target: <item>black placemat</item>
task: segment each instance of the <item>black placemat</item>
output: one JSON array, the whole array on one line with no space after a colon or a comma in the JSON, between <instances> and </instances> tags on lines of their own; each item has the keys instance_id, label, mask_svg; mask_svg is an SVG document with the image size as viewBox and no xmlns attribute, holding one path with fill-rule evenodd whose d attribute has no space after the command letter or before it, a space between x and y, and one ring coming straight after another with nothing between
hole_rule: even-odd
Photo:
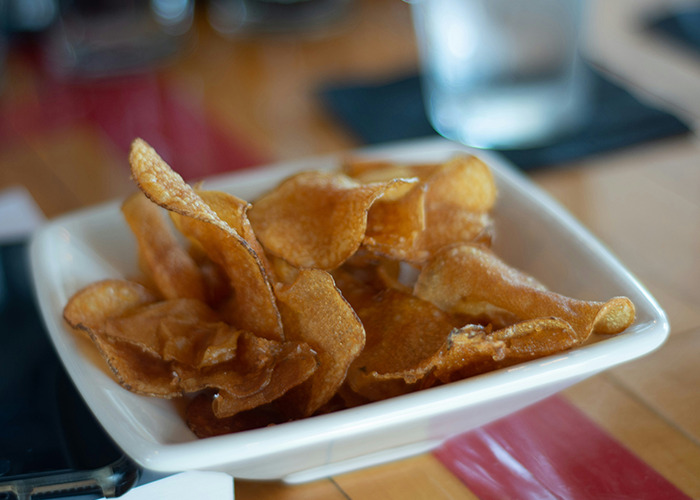
<instances>
[{"instance_id":1,"label":"black placemat","mask_svg":"<svg viewBox=\"0 0 700 500\"><path fill-rule=\"evenodd\" d=\"M700 55L700 6L686 6L677 9L652 16L647 23L647 27L651 32L664 37L689 49Z\"/></svg>"},{"instance_id":2,"label":"black placemat","mask_svg":"<svg viewBox=\"0 0 700 500\"><path fill-rule=\"evenodd\" d=\"M61 364L44 327L35 300L31 283L27 243L20 242L0 245L0 489L37 477L43 488L55 483L55 497L80 493L84 499L101 497L108 493L122 493L131 487L140 476L136 467L107 435L84 403ZM77 479L75 485L65 482L65 477L59 475ZM9 493L0 492L0 498L16 498Z\"/></svg>"},{"instance_id":3,"label":"black placemat","mask_svg":"<svg viewBox=\"0 0 700 500\"><path fill-rule=\"evenodd\" d=\"M592 76L593 98L590 118L580 131L553 144L536 148L499 151L516 165L525 170L561 164L599 153L643 142L689 132L689 127L675 116L646 104L596 71L591 69ZM411 75L386 82L372 82L360 81L330 85L320 90L319 97L328 109L360 140L368 144L374 144L428 136L435 133L426 116L422 100L419 75Z\"/></svg>"}]
</instances>

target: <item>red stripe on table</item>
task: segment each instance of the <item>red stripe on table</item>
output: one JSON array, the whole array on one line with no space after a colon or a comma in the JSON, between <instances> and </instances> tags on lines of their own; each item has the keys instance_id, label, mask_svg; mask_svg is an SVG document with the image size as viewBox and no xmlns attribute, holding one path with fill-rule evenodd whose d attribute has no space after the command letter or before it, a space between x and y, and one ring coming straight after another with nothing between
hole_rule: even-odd
<instances>
[{"instance_id":1,"label":"red stripe on table","mask_svg":"<svg viewBox=\"0 0 700 500\"><path fill-rule=\"evenodd\" d=\"M499 499L564 499L633 498L637 500L654 499L689 499L681 491L560 397L555 396L483 427L453 438L434 452L436 457L466 484L468 488L482 500Z\"/></svg>"},{"instance_id":2,"label":"red stripe on table","mask_svg":"<svg viewBox=\"0 0 700 500\"><path fill-rule=\"evenodd\" d=\"M134 137L144 137L184 178L194 180L211 175L258 165L268 160L249 145L235 138L211 117L195 92L181 89L165 84L162 78L154 73L136 76L93 81L89 83L66 83L37 77L32 96L17 103L3 102L0 138L10 142L19 138L30 139L39 134L53 131L65 127L87 125L100 132L122 153L127 152Z\"/></svg>"}]
</instances>

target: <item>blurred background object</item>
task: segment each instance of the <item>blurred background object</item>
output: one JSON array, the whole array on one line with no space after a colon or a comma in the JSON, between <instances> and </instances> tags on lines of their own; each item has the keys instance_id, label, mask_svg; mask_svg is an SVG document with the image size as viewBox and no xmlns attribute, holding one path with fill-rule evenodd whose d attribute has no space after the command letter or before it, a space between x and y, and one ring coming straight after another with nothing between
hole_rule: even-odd
<instances>
[{"instance_id":1,"label":"blurred background object","mask_svg":"<svg viewBox=\"0 0 700 500\"><path fill-rule=\"evenodd\" d=\"M591 5L591 16L586 39L586 53L590 61L644 101L672 113L682 119L697 131L700 127L700 47L692 41L696 38L688 35L690 30L700 34L700 0L619 0L612 2L605 0L592 0Z\"/></svg>"},{"instance_id":2,"label":"blurred background object","mask_svg":"<svg viewBox=\"0 0 700 500\"><path fill-rule=\"evenodd\" d=\"M4 75L4 69L10 38L18 34L33 33L39 33L46 29L55 21L58 11L57 0L0 0L0 76Z\"/></svg>"},{"instance_id":3,"label":"blurred background object","mask_svg":"<svg viewBox=\"0 0 700 500\"><path fill-rule=\"evenodd\" d=\"M550 143L580 126L585 120L588 107L588 78L579 51L579 36L584 18L585 1L577 0L415 0L411 3L422 68L422 80L427 114L433 126L441 135L471 146L506 149Z\"/></svg>"},{"instance_id":4,"label":"blurred background object","mask_svg":"<svg viewBox=\"0 0 700 500\"><path fill-rule=\"evenodd\" d=\"M186 43L192 26L195 0L59 0L59 13L57 21L48 29L44 46L46 62L50 71L61 76L100 77L145 70L166 61L180 52Z\"/></svg>"},{"instance_id":5,"label":"blurred background object","mask_svg":"<svg viewBox=\"0 0 700 500\"><path fill-rule=\"evenodd\" d=\"M339 20L348 13L353 0L209 0L208 5L208 19L214 29L225 35L296 32L323 29L332 23Z\"/></svg>"},{"instance_id":6,"label":"blurred background object","mask_svg":"<svg viewBox=\"0 0 700 500\"><path fill-rule=\"evenodd\" d=\"M0 0L0 26L6 33L21 32L38 32L43 30L53 23L58 13L58 0Z\"/></svg>"}]
</instances>

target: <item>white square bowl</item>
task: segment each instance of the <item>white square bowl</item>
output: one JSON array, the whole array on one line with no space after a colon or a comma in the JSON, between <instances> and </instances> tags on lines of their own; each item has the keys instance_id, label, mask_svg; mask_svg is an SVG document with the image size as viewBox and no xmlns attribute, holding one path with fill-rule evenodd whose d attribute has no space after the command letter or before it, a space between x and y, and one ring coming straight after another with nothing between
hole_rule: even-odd
<instances>
[{"instance_id":1,"label":"white square bowl","mask_svg":"<svg viewBox=\"0 0 700 500\"><path fill-rule=\"evenodd\" d=\"M463 150L481 156L492 168L500 194L494 214L496 225L495 251L508 262L534 275L553 290L580 299L602 300L622 294L634 301L638 315L635 324L621 335L597 339L580 348L442 386L338 412L274 426L199 440L188 430L177 402L144 397L126 391L111 378L99 357L63 324L62 310L71 295L85 285L103 278L133 276L137 271L136 244L119 211L121 200L70 214L49 222L36 233L31 246L31 262L38 303L51 338L67 371L93 413L118 445L142 467L155 471L213 470L227 472L238 478L259 480L280 479L289 482L307 481L420 453L434 448L448 438L505 416L601 371L649 353L663 343L669 332L668 320L654 299L614 256L559 205L499 157L443 140L430 138L355 151L353 155L413 162L438 161ZM342 155L331 155L212 178L206 188L225 190L249 201L295 171L312 168L336 168Z\"/></svg>"}]
</instances>

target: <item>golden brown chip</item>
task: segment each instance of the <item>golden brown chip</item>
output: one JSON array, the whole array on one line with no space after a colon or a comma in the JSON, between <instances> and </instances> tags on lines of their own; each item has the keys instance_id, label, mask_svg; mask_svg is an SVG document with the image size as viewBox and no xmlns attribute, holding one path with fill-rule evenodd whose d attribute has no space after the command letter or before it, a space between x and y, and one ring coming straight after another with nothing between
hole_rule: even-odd
<instances>
[{"instance_id":1,"label":"golden brown chip","mask_svg":"<svg viewBox=\"0 0 700 500\"><path fill-rule=\"evenodd\" d=\"M129 158L132 176L143 193L158 205L177 213L190 217L199 219L221 227L225 232L230 229L216 214L176 172L143 140L137 138L132 143Z\"/></svg>"},{"instance_id":2,"label":"golden brown chip","mask_svg":"<svg viewBox=\"0 0 700 500\"><path fill-rule=\"evenodd\" d=\"M358 249L364 237L367 224L367 213L372 204L389 189L390 183L367 184L363 185L341 174L316 171L310 171L295 175L284 181L275 189L255 201L248 215L255 233L267 252L286 260L295 267L330 270L340 265ZM407 182L402 180L391 183Z\"/></svg>"},{"instance_id":3,"label":"golden brown chip","mask_svg":"<svg viewBox=\"0 0 700 500\"><path fill-rule=\"evenodd\" d=\"M246 363L239 363L237 359L232 362L224 363L200 371L189 376L183 373L183 386L189 392L210 388L216 389L217 393L212 402L212 408L216 418L227 418L241 412L265 405L283 396L286 392L307 380L316 371L317 363L314 351L307 344L296 342L277 342L258 338L253 341L262 341L274 344L272 349L266 345L264 356L255 355L259 362L252 366L246 367ZM241 335L241 342L249 341L254 337L250 335ZM242 352L252 347L240 346Z\"/></svg>"},{"instance_id":4,"label":"golden brown chip","mask_svg":"<svg viewBox=\"0 0 700 500\"><path fill-rule=\"evenodd\" d=\"M233 228L220 218L208 204L143 141L135 140L130 155L132 174L145 194L161 206L171 212L177 227L188 237L198 242L210 258L224 269L228 276L237 299L230 303L233 309L229 318L236 327L273 339L279 340L283 338L282 326L272 290L264 265L249 243Z\"/></svg>"},{"instance_id":5,"label":"golden brown chip","mask_svg":"<svg viewBox=\"0 0 700 500\"><path fill-rule=\"evenodd\" d=\"M165 398L172 398L182 396L183 392L180 386L178 374L172 370L172 364L148 353L131 344L114 340L90 331L91 338L112 371L119 384L129 391L146 396Z\"/></svg>"},{"instance_id":6,"label":"golden brown chip","mask_svg":"<svg viewBox=\"0 0 700 500\"><path fill-rule=\"evenodd\" d=\"M333 279L327 272L320 270L301 270L293 283L289 285L278 285L275 289L287 339L306 343L317 353L319 365L315 373L307 382L290 392L289 399L295 413L304 416L310 416L333 397L345 379L348 368L363 349L365 342L365 333L362 323L336 287Z\"/></svg>"},{"instance_id":7,"label":"golden brown chip","mask_svg":"<svg viewBox=\"0 0 700 500\"><path fill-rule=\"evenodd\" d=\"M122 212L136 239L142 268L148 277L152 279L159 291L166 299L183 298L206 299L206 295L204 279L200 270L192 258L178 241L160 207L148 200L140 191L130 196L122 205Z\"/></svg>"},{"instance_id":8,"label":"golden brown chip","mask_svg":"<svg viewBox=\"0 0 700 500\"><path fill-rule=\"evenodd\" d=\"M491 215L485 212L473 212L463 208L445 204L433 203L426 214L426 230L421 233L416 243L416 249L410 261L420 265L444 248L459 243L477 243L490 247L493 236L493 221Z\"/></svg>"},{"instance_id":9,"label":"golden brown chip","mask_svg":"<svg viewBox=\"0 0 700 500\"><path fill-rule=\"evenodd\" d=\"M376 201L369 209L365 236L363 242L363 246L370 251L399 260L414 261L419 261L425 258L416 242L426 228L425 200L426 190L424 185L415 185L401 197L383 197Z\"/></svg>"},{"instance_id":10,"label":"golden brown chip","mask_svg":"<svg viewBox=\"0 0 700 500\"><path fill-rule=\"evenodd\" d=\"M556 318L539 318L532 320L524 321L493 332L481 326L469 325L453 331L439 354L429 361L434 370L432 375L443 383L450 382L522 362L561 352L576 346L579 342L578 336L566 321Z\"/></svg>"},{"instance_id":11,"label":"golden brown chip","mask_svg":"<svg viewBox=\"0 0 700 500\"><path fill-rule=\"evenodd\" d=\"M204 325L216 323L220 320L213 311L204 303L193 299L174 299L144 305L131 309L118 316L107 318L98 326L93 327L100 336L106 336L111 339L132 344L153 355L163 358L164 347L168 342L181 343L186 340L191 345L196 344L195 337L203 335ZM184 347L179 349L181 357L196 357L196 353L188 352ZM196 333L197 328L201 331Z\"/></svg>"},{"instance_id":12,"label":"golden brown chip","mask_svg":"<svg viewBox=\"0 0 700 500\"><path fill-rule=\"evenodd\" d=\"M239 413L231 417L223 418L217 418L214 414L212 407L213 400L215 393L206 392L199 394L188 403L186 409L186 421L188 426L198 438L203 438L239 432L283 423L287 419L272 405L261 406L250 410Z\"/></svg>"},{"instance_id":13,"label":"golden brown chip","mask_svg":"<svg viewBox=\"0 0 700 500\"><path fill-rule=\"evenodd\" d=\"M443 346L450 332L457 326L452 317L428 302L396 290L387 290L376 295L371 303L360 308L358 312L366 331L367 339L365 349L352 364L348 374L348 384L354 392L372 400L382 399L411 391L417 383L431 371L432 367L429 361Z\"/></svg>"},{"instance_id":14,"label":"golden brown chip","mask_svg":"<svg viewBox=\"0 0 700 500\"><path fill-rule=\"evenodd\" d=\"M73 295L64 309L64 317L71 326L86 333L92 340L119 383L127 389L140 394L169 398L183 394L178 385L178 378L167 363L155 356L136 343L126 342L104 335L104 325L110 321L149 305L156 303L157 297L139 284L123 280L112 279L97 282L86 287Z\"/></svg>"},{"instance_id":15,"label":"golden brown chip","mask_svg":"<svg viewBox=\"0 0 700 500\"><path fill-rule=\"evenodd\" d=\"M225 416L272 401L309 377L316 368L315 354L308 346L297 343L280 343L264 339L247 332L241 332L219 321L217 315L203 303L192 299L178 299L156 302L137 284L124 281L110 280L90 286L74 296L65 312L68 322L87 332L112 370L120 384L134 392L151 396L172 397L209 388L217 389L220 394L215 403L215 413Z\"/></svg>"},{"instance_id":16,"label":"golden brown chip","mask_svg":"<svg viewBox=\"0 0 700 500\"><path fill-rule=\"evenodd\" d=\"M474 156L458 155L433 170L424 180L426 188L425 209L426 227L416 244L417 249L415 261L422 262L443 248L456 243L477 241L484 244L490 244L492 233L492 219L489 213L495 202L497 195L496 185L489 169L483 162Z\"/></svg>"},{"instance_id":17,"label":"golden brown chip","mask_svg":"<svg viewBox=\"0 0 700 500\"><path fill-rule=\"evenodd\" d=\"M371 179L387 181L390 175L419 178L420 182L404 194L381 198L369 209L367 233L363 244L369 250L390 257L419 264L444 247L458 242L477 242L490 246L493 233L493 224L490 213L497 196L497 187L488 167L476 157L467 155L458 155L442 164L418 165L395 165L378 162L346 164L344 169L363 183Z\"/></svg>"},{"instance_id":18,"label":"golden brown chip","mask_svg":"<svg viewBox=\"0 0 700 500\"><path fill-rule=\"evenodd\" d=\"M269 264L267 263L263 249L254 233L247 214L252 205L251 204L231 194L219 191L212 191L198 190L196 191L205 202L216 212L217 216L221 219L247 242L250 247L262 262L266 269L269 269Z\"/></svg>"},{"instance_id":19,"label":"golden brown chip","mask_svg":"<svg viewBox=\"0 0 700 500\"><path fill-rule=\"evenodd\" d=\"M493 207L497 197L497 188L490 170L487 165L475 156L465 155L456 155L431 173L426 179L427 189L427 205L434 203L445 204L475 212L489 212Z\"/></svg>"},{"instance_id":20,"label":"golden brown chip","mask_svg":"<svg viewBox=\"0 0 700 500\"><path fill-rule=\"evenodd\" d=\"M378 182L386 182L396 178L406 178L417 177L423 179L440 167L441 163L424 163L420 164L412 163L399 163L393 161L378 159L345 158L341 166L341 170L347 175L363 183Z\"/></svg>"},{"instance_id":21,"label":"golden brown chip","mask_svg":"<svg viewBox=\"0 0 700 500\"><path fill-rule=\"evenodd\" d=\"M584 301L571 298L546 290L534 279L506 264L491 252L477 246L461 245L444 250L425 266L418 278L415 288L416 295L435 304L443 310L453 313L475 314L489 308L504 310L523 320L548 317L561 318L569 323L582 341L587 340L591 333L619 333L634 322L635 313L633 303L625 297L613 298L606 302Z\"/></svg>"},{"instance_id":22,"label":"golden brown chip","mask_svg":"<svg viewBox=\"0 0 700 500\"><path fill-rule=\"evenodd\" d=\"M126 280L114 279L107 279L95 282L81 289L72 296L64 308L63 317L72 327L83 331L100 327L107 319L119 316L142 305L156 302L158 298L155 294L140 284Z\"/></svg>"}]
</instances>

